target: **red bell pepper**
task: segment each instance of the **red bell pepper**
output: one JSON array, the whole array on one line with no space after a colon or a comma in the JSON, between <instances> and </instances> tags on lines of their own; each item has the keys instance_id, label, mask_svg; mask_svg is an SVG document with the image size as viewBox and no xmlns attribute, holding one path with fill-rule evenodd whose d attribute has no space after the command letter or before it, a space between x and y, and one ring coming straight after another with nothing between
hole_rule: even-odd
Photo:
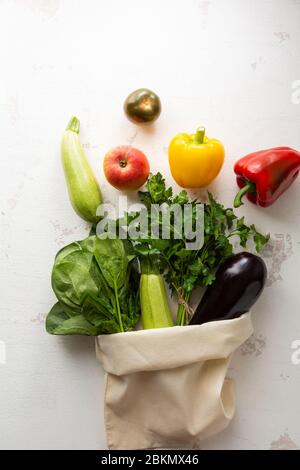
<instances>
[{"instance_id":1,"label":"red bell pepper","mask_svg":"<svg viewBox=\"0 0 300 470\"><path fill-rule=\"evenodd\" d=\"M237 184L241 189L234 199L234 207L238 207L243 204L242 198L246 193L248 199L252 202L263 207L267 207L273 204L289 187L298 175L300 168L300 152L287 147L277 147L252 153L242 158L235 163L234 170L237 176Z\"/></svg>"}]
</instances>

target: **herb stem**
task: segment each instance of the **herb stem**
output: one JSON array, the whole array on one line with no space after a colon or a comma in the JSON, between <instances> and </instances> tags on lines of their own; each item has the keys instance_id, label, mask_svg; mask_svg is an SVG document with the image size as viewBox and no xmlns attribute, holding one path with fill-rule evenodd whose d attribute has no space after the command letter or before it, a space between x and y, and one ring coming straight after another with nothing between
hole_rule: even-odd
<instances>
[{"instance_id":1,"label":"herb stem","mask_svg":"<svg viewBox=\"0 0 300 470\"><path fill-rule=\"evenodd\" d=\"M177 311L176 324L178 326L185 326L187 323L187 312L186 305L189 300L190 295L186 293L184 293L182 297L184 301L183 303L179 303Z\"/></svg>"},{"instance_id":2,"label":"herb stem","mask_svg":"<svg viewBox=\"0 0 300 470\"><path fill-rule=\"evenodd\" d=\"M165 256L164 252L162 252L161 255L163 258L167 263L169 267L169 268L171 271L174 270L174 269L169 259L167 259L169 258Z\"/></svg>"},{"instance_id":3,"label":"herb stem","mask_svg":"<svg viewBox=\"0 0 300 470\"><path fill-rule=\"evenodd\" d=\"M114 290L116 302L118 318L120 328L121 332L125 332L124 331L122 320L120 307L118 295L118 290L115 282L114 284Z\"/></svg>"},{"instance_id":4,"label":"herb stem","mask_svg":"<svg viewBox=\"0 0 300 470\"><path fill-rule=\"evenodd\" d=\"M227 238L237 235L239 235L240 232L238 230L234 230L230 232L227 236Z\"/></svg>"},{"instance_id":5,"label":"herb stem","mask_svg":"<svg viewBox=\"0 0 300 470\"><path fill-rule=\"evenodd\" d=\"M184 305L179 303L177 311L176 324L178 326L183 326L183 320L185 316L184 313Z\"/></svg>"}]
</instances>

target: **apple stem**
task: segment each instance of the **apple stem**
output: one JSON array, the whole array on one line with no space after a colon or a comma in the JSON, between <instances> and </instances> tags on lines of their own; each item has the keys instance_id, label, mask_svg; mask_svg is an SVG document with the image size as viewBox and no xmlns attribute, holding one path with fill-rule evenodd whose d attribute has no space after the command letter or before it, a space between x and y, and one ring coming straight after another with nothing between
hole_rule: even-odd
<instances>
[{"instance_id":1,"label":"apple stem","mask_svg":"<svg viewBox=\"0 0 300 470\"><path fill-rule=\"evenodd\" d=\"M122 168L125 168L127 165L127 161L125 160L121 160L123 159L119 160L119 163Z\"/></svg>"}]
</instances>

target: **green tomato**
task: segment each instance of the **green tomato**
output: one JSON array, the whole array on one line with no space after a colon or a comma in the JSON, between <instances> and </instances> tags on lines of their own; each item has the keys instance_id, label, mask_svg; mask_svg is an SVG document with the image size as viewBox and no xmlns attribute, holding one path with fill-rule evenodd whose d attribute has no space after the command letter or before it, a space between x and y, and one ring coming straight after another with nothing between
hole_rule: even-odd
<instances>
[{"instance_id":1,"label":"green tomato","mask_svg":"<svg viewBox=\"0 0 300 470\"><path fill-rule=\"evenodd\" d=\"M136 90L129 95L126 100L124 104L124 109L125 113L129 120L137 124L142 123L149 123L155 121L159 117L161 110L161 103L159 97L155 93L150 90L145 88L141 88Z\"/></svg>"}]
</instances>

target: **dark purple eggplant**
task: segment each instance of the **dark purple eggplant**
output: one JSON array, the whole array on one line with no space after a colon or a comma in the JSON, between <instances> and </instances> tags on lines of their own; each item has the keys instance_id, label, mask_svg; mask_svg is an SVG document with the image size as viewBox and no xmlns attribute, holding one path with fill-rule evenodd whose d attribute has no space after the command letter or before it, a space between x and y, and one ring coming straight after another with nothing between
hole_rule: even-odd
<instances>
[{"instance_id":1,"label":"dark purple eggplant","mask_svg":"<svg viewBox=\"0 0 300 470\"><path fill-rule=\"evenodd\" d=\"M259 297L264 287L267 275L267 270L264 261L258 256L246 252L242 252L231 257L222 264L217 271L215 280L213 284L207 288L190 322L190 325L201 324L212 321L236 318L249 311Z\"/></svg>"}]
</instances>

